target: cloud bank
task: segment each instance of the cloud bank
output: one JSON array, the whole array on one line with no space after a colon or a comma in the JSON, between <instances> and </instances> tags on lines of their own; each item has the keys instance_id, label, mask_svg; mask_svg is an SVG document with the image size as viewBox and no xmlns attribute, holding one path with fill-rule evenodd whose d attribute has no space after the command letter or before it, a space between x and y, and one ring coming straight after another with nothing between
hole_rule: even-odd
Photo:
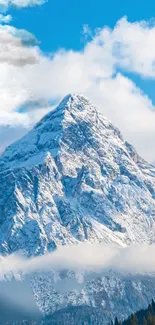
<instances>
[{"instance_id":1,"label":"cloud bank","mask_svg":"<svg viewBox=\"0 0 155 325\"><path fill-rule=\"evenodd\" d=\"M16 279L20 278L20 274L30 274L34 272L42 272L67 270L87 272L106 272L110 270L125 274L151 274L155 275L155 245L136 245L124 248L121 248L117 246L109 245L95 244L91 245L91 244L82 243L77 245L63 247L59 247L55 252L41 256L27 259L21 255L12 255L4 257L0 256L0 279L8 278L12 273Z\"/></svg>"}]
</instances>

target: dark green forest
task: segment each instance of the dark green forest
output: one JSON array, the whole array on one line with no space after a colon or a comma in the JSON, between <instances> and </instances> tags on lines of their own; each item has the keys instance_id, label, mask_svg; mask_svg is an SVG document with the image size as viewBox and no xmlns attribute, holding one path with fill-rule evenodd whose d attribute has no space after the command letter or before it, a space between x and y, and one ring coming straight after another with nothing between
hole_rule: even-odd
<instances>
[{"instance_id":1,"label":"dark green forest","mask_svg":"<svg viewBox=\"0 0 155 325\"><path fill-rule=\"evenodd\" d=\"M153 299L151 303L146 310L143 309L133 314L126 320L122 322L122 325L155 325L155 303ZM121 324L116 317L115 322L116 324L114 325L119 325Z\"/></svg>"},{"instance_id":2,"label":"dark green forest","mask_svg":"<svg viewBox=\"0 0 155 325\"><path fill-rule=\"evenodd\" d=\"M143 309L133 314L127 319L122 322L121 323L117 317L116 317L114 322L110 322L112 323L108 325L155 325L155 303L153 299L150 305L149 303L149 305L147 309Z\"/></svg>"}]
</instances>

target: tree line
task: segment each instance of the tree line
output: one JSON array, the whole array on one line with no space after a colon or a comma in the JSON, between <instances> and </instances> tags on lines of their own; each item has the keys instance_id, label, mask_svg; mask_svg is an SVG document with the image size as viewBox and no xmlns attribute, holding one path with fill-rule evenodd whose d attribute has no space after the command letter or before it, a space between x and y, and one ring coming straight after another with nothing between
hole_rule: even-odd
<instances>
[{"instance_id":1,"label":"tree line","mask_svg":"<svg viewBox=\"0 0 155 325\"><path fill-rule=\"evenodd\" d=\"M142 309L139 311L130 315L131 316L127 319L122 322L118 320L120 319L116 317L114 322L110 322L112 323L108 325L155 325L155 303L153 299L152 298L152 302L149 305L147 309Z\"/></svg>"}]
</instances>

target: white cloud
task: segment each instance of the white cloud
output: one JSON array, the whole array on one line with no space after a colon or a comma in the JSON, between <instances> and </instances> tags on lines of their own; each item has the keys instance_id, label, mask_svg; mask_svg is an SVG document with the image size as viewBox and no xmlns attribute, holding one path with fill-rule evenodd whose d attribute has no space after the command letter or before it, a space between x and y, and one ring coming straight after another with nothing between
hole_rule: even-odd
<instances>
[{"instance_id":1,"label":"white cloud","mask_svg":"<svg viewBox=\"0 0 155 325\"><path fill-rule=\"evenodd\" d=\"M33 107L21 113L19 109L25 102L41 101L41 103L58 100L70 92L80 92L89 97L112 122L118 126L126 139L132 143L143 157L151 161L155 161L155 151L154 147L155 135L155 111L150 99L128 78L123 73L123 69L132 71L146 77L153 77L155 72L154 68L155 52L152 47L155 39L155 27L144 22L130 23L124 17L117 24L113 30L106 27L97 31L97 34L86 44L81 52L69 51L62 50L55 53L50 56L45 56L40 50L34 37L29 33L25 31L19 31L12 27L6 26L0 26L0 74L4 76L0 80L0 125L27 125L32 124L44 113L49 109L47 105L43 104L33 111ZM119 66L122 69L120 73L116 71Z\"/></svg>"},{"instance_id":2,"label":"white cloud","mask_svg":"<svg viewBox=\"0 0 155 325\"><path fill-rule=\"evenodd\" d=\"M11 255L4 257L0 255L0 280L12 272L18 280L21 274L28 274L33 272L48 271L54 270L59 271L63 270L84 271L102 272L110 270L121 272L128 274L155 274L155 259L152 258L155 252L155 245L148 245L144 244L131 246L122 248L114 245L92 244L81 243L77 245L65 246L59 247L55 252L36 257L30 258L28 259L19 254Z\"/></svg>"},{"instance_id":3,"label":"white cloud","mask_svg":"<svg viewBox=\"0 0 155 325\"><path fill-rule=\"evenodd\" d=\"M6 15L0 14L0 25L2 23L6 23L6 24L10 22L11 22L12 18L12 16L10 15Z\"/></svg>"},{"instance_id":4,"label":"white cloud","mask_svg":"<svg viewBox=\"0 0 155 325\"><path fill-rule=\"evenodd\" d=\"M27 6L33 7L31 6L41 5L45 3L47 1L45 0L0 0L0 6L4 7L3 8L7 10L9 6L14 6L20 8L29 7Z\"/></svg>"},{"instance_id":5,"label":"white cloud","mask_svg":"<svg viewBox=\"0 0 155 325\"><path fill-rule=\"evenodd\" d=\"M35 47L26 47L26 45L35 45L37 41L36 40L33 35L25 31L21 30L16 30L14 27L5 25L5 26L0 25L0 63L9 64L14 65L21 66L29 64L33 64L37 62L39 55ZM3 69L2 65L1 68Z\"/></svg>"}]
</instances>

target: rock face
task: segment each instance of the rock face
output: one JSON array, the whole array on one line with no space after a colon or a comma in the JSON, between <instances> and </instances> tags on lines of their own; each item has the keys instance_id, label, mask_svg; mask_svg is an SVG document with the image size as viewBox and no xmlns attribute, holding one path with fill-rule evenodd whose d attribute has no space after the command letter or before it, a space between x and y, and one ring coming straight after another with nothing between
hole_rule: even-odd
<instances>
[{"instance_id":1,"label":"rock face","mask_svg":"<svg viewBox=\"0 0 155 325\"><path fill-rule=\"evenodd\" d=\"M46 315L59 311L64 309L64 314L68 307L82 307L82 309L86 306L94 308L100 312L106 324L117 316L121 319L125 319L134 312L143 308L145 309L155 295L155 276L139 275L135 275L120 274L110 271L106 274L105 272L98 274L92 273L82 274L71 272L61 272L56 274L52 273L41 275L42 274L35 276L32 280L32 286L35 298L40 310ZM62 313L60 313L60 320L62 316Z\"/></svg>"},{"instance_id":2,"label":"rock face","mask_svg":"<svg viewBox=\"0 0 155 325\"><path fill-rule=\"evenodd\" d=\"M155 242L155 167L150 165L141 158L130 144L124 141L118 129L111 124L87 99L79 95L68 95L57 108L45 116L27 135L7 148L0 158L0 251L3 255L12 253L22 249L29 256L41 254L54 250L58 245L65 245L84 241L94 243L94 242L111 243L123 246L142 242L150 244ZM128 293L126 280L99 278L97 284L88 283L79 296L75 292L64 297L53 288L50 280L48 286L50 305L46 306L46 299L47 295L45 283L48 283L46 276L33 278L33 290L39 305L44 312L53 311L65 307L70 303L76 305L86 303L90 306L96 307L99 300L101 308L109 304L109 313L114 304L116 292L123 293L122 300L127 299ZM141 288L143 282L139 284L130 283L129 288L135 296L135 286L139 290L137 294L140 298L127 310L125 315L135 308L138 300L143 306L147 305L150 298L154 293L151 288L150 282ZM93 293L91 288L97 285ZM43 286L45 290L39 290Z\"/></svg>"}]
</instances>

